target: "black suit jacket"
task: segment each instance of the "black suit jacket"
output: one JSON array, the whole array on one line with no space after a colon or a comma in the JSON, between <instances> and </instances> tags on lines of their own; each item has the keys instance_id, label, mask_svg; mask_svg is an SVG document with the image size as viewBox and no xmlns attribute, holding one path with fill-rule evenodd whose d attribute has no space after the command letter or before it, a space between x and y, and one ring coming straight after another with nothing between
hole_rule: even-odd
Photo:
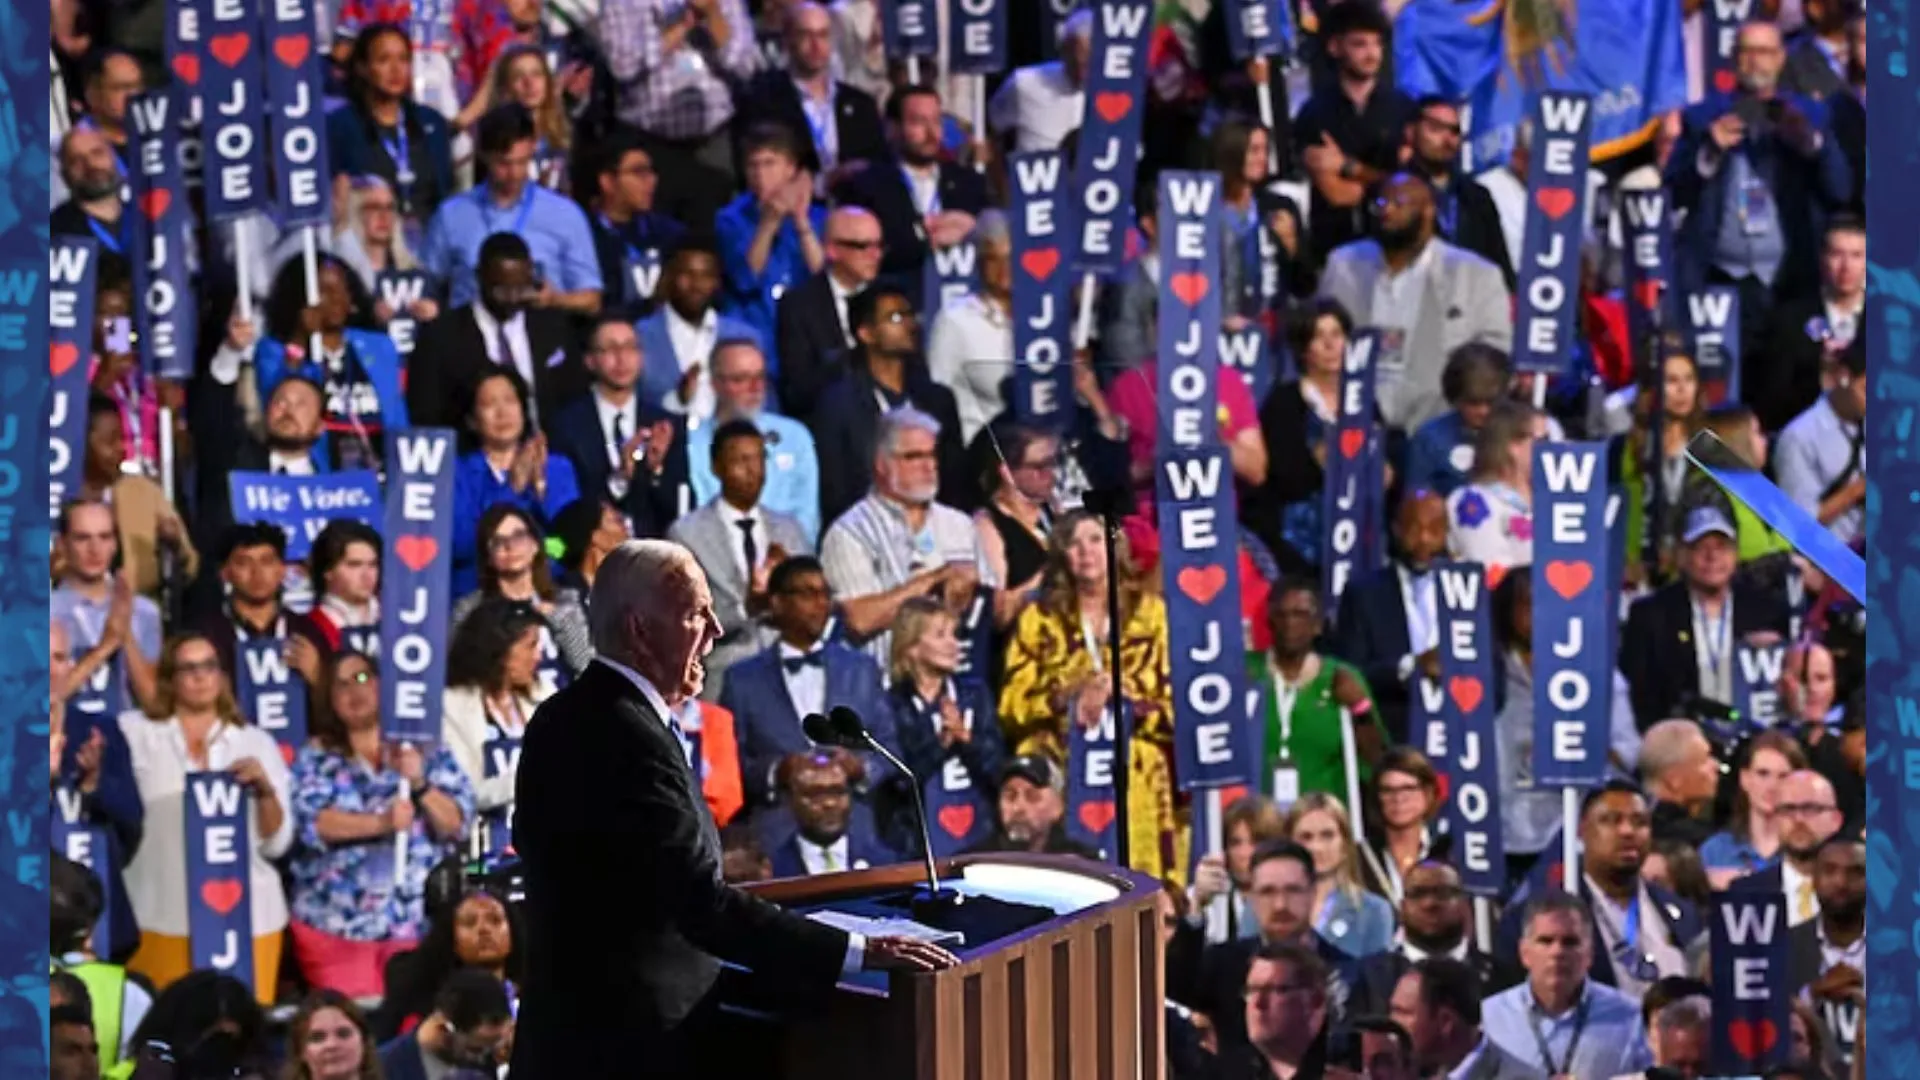
<instances>
[{"instance_id":1,"label":"black suit jacket","mask_svg":"<svg viewBox=\"0 0 1920 1080\"><path fill-rule=\"evenodd\" d=\"M810 427L816 444L823 530L868 493L871 483L875 445L881 412L877 388L863 361L858 363L820 395ZM963 510L972 510L965 470L965 459L955 398L950 390L933 382L916 361L907 365L906 397L913 406L937 419L941 426L937 447L940 475L939 501Z\"/></svg>"},{"instance_id":2,"label":"black suit jacket","mask_svg":"<svg viewBox=\"0 0 1920 1080\"><path fill-rule=\"evenodd\" d=\"M822 391L845 374L848 348L829 280L824 272L814 275L782 296L776 310L776 340L780 364L776 389L785 414L810 425Z\"/></svg>"},{"instance_id":3,"label":"black suit jacket","mask_svg":"<svg viewBox=\"0 0 1920 1080\"><path fill-rule=\"evenodd\" d=\"M801 165L817 175L822 170L812 132L791 72L783 68L763 71L754 77L740 96L734 131L741 140L753 126L763 123L776 123L791 129L804 150ZM840 164L857 160L876 161L886 158L888 150L880 112L873 96L843 82L835 82L833 108ZM744 152L738 158L744 163Z\"/></svg>"},{"instance_id":4,"label":"black suit jacket","mask_svg":"<svg viewBox=\"0 0 1920 1080\"><path fill-rule=\"evenodd\" d=\"M1224 1058L1249 1048L1245 1019L1244 992L1246 976L1260 942L1258 938L1239 938L1211 946L1204 941L1204 930L1183 919L1174 933L1166 952L1165 977L1168 997L1210 1017L1218 1034L1219 1055ZM1316 950L1330 968L1327 1024L1337 1032L1353 1014L1349 1000L1357 977L1357 959L1313 933Z\"/></svg>"},{"instance_id":5,"label":"black suit jacket","mask_svg":"<svg viewBox=\"0 0 1920 1080\"><path fill-rule=\"evenodd\" d=\"M546 1077L633 1075L636 1062L646 1062L648 1075L692 1075L696 1064L687 1023L715 983L723 959L790 985L826 987L838 976L848 945L846 934L795 916L722 882L720 837L680 744L633 683L604 664L595 664L536 711L525 735L516 786L515 840L525 881L530 942L512 1063L515 1075Z\"/></svg>"},{"instance_id":6,"label":"black suit jacket","mask_svg":"<svg viewBox=\"0 0 1920 1080\"><path fill-rule=\"evenodd\" d=\"M421 328L418 344L408 365L406 393L409 418L414 426L464 429L473 391L480 380L497 366L489 358L487 343L473 315L472 304L453 309ZM567 402L584 391L590 380L579 354L574 325L567 313L536 308L524 314L534 376L531 390L542 428L552 434L557 413Z\"/></svg>"},{"instance_id":7,"label":"black suit jacket","mask_svg":"<svg viewBox=\"0 0 1920 1080\"><path fill-rule=\"evenodd\" d=\"M1410 733L1407 729L1414 680L1401 681L1398 664L1412 650L1397 561L1383 571L1344 590L1340 598L1333 651L1335 655L1361 669L1393 741L1422 746L1425 733Z\"/></svg>"},{"instance_id":8,"label":"black suit jacket","mask_svg":"<svg viewBox=\"0 0 1920 1080\"><path fill-rule=\"evenodd\" d=\"M1357 976L1349 1006L1352 1015L1390 1016L1390 999L1399 981L1414 964L1397 947L1363 957L1357 962ZM1520 975L1506 969L1490 955L1470 946L1466 962L1478 978L1480 995L1483 1000L1518 983Z\"/></svg>"},{"instance_id":9,"label":"black suit jacket","mask_svg":"<svg viewBox=\"0 0 1920 1080\"><path fill-rule=\"evenodd\" d=\"M614 503L631 519L636 537L659 539L681 514L682 503L693 506L687 451L686 417L672 414L642 400L636 401L636 429L644 429L663 419L674 425L673 440L660 475L655 476L643 466L637 466L624 498L616 500L606 486L612 470L606 449L612 434L602 428L593 396L590 391L564 405L549 423L550 446L572 462L582 498L599 499Z\"/></svg>"},{"instance_id":10,"label":"black suit jacket","mask_svg":"<svg viewBox=\"0 0 1920 1080\"><path fill-rule=\"evenodd\" d=\"M914 203L898 160L890 157L876 162L841 186L835 194L838 202L865 207L881 221L885 251L881 268L882 275L917 301L922 297L922 269L930 251L922 216ZM941 208L976 215L992 204L985 179L975 170L949 162L939 164L938 195Z\"/></svg>"},{"instance_id":11,"label":"black suit jacket","mask_svg":"<svg viewBox=\"0 0 1920 1080\"><path fill-rule=\"evenodd\" d=\"M1455 175L1450 186L1455 201L1453 227L1445 239L1488 260L1499 268L1510 293L1515 289L1517 279L1508 250L1497 209L1487 188L1469 177Z\"/></svg>"},{"instance_id":12,"label":"black suit jacket","mask_svg":"<svg viewBox=\"0 0 1920 1080\"><path fill-rule=\"evenodd\" d=\"M1642 731L1663 719L1684 714L1700 691L1688 588L1683 582L1674 582L1632 604L1622 639L1619 667L1629 684L1636 722ZM1757 632L1772 631L1785 636L1790 618L1785 601L1777 592L1736 585L1732 591L1734 605L1730 647L1737 648L1741 638Z\"/></svg>"},{"instance_id":13,"label":"black suit jacket","mask_svg":"<svg viewBox=\"0 0 1920 1080\"><path fill-rule=\"evenodd\" d=\"M1741 397L1754 409L1765 431L1778 432L1821 396L1820 375L1823 353L1822 345L1808 334L1808 325L1812 319L1825 317L1824 300L1818 294L1797 298L1772 309L1763 320L1753 320L1765 329L1747 345L1742 364Z\"/></svg>"}]
</instances>

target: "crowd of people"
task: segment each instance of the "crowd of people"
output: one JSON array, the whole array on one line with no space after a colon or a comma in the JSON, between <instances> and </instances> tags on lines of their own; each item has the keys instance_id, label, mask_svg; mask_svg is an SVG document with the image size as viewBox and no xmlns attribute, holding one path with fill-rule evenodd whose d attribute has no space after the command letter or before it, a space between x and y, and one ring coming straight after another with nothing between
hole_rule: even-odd
<instances>
[{"instance_id":1,"label":"crowd of people","mask_svg":"<svg viewBox=\"0 0 1920 1080\"><path fill-rule=\"evenodd\" d=\"M1490 170L1463 170L1464 103L1394 85L1395 1L1302 5L1300 56L1234 61L1223 0L1157 9L1126 265L1099 279L1065 428L1021 423L1011 406L1014 237L1006 211L1010 153L1076 148L1092 51L1092 12L1015 3L1005 73L949 74L944 56L888 56L878 0L601 0L591 13L541 0L318 2L333 204L310 271L297 230L203 222L195 233L199 341L190 378L161 377L137 334L127 195L134 96L168 86L165 0L54 0L53 233L99 241L83 472L53 536L51 779L57 820L106 837L87 865L54 853L52 1075L125 1076L146 1040L171 1044L187 1077L282 1075L313 1080L489 1075L509 1057L524 939L511 880L516 761L534 711L592 661L586 598L603 559L629 537L673 539L704 568L725 633L707 661L707 692L675 717L737 882L861 869L919 857L908 782L881 757L811 744L800 720L845 704L927 784L930 800L974 807L940 850L1111 856L1069 837L1066 757L1073 732L1128 712L1128 861L1164 885L1170 1076L1525 1078L1705 1075L1712 996L1706 922L1722 889L1777 891L1791 910L1793 1023L1782 1077L1836 1079L1858 1060L1865 966L1863 612L1776 530L1688 464L1689 440L1710 431L1843 542L1860 544L1865 502L1864 8L1850 0L1764 1L1735 35L1732 83L1716 87L1691 29L1694 99L1594 166L1570 372L1540 393L1510 360L1533 131ZM1207 853L1176 769L1174 695L1155 503L1158 176L1171 168L1219 172L1225 329L1266 329L1261 380L1221 369L1218 426L1234 483L1247 674L1273 691L1251 719L1261 778L1289 768L1298 790L1256 785L1224 810L1224 850ZM1606 441L1628 539L1605 783L1580 802L1578 881L1560 866L1561 793L1532 783L1533 446L1563 437ZM287 531L229 502L236 473L308 478L379 466L395 433L452 428L451 586L441 738L423 747L382 737L381 528L334 519L294 558ZM1450 558L1489 569L1505 889L1470 897L1441 823L1450 793L1410 701L1441 664L1434 563ZM1382 572L1326 595L1323 493L1349 338L1374 329L1391 557ZM224 770L246 788L253 985L194 966L189 927L186 776ZM1623 199L1656 188L1672 201L1672 290L1737 289L1742 380L1732 396L1679 326L1638 343L1626 333ZM277 641L309 723L285 743L244 709L250 642ZM1775 716L1758 723L1737 700L1737 648L1785 645ZM977 272L955 296L928 289L940 257L964 252ZM1080 503L1091 490L1134 497L1118 533ZM1350 777L1341 717L1355 719Z\"/></svg>"}]
</instances>

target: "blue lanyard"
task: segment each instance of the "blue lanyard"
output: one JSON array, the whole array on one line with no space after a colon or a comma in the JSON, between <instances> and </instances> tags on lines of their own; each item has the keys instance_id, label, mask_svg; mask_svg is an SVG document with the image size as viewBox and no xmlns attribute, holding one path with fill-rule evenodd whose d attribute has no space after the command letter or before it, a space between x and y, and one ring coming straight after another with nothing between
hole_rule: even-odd
<instances>
[{"instance_id":1,"label":"blue lanyard","mask_svg":"<svg viewBox=\"0 0 1920 1080\"><path fill-rule=\"evenodd\" d=\"M378 135L383 147L396 167L396 180L403 185L411 186L414 175L411 167L410 152L410 143L404 107L399 120L395 127L396 137L390 140L384 134Z\"/></svg>"},{"instance_id":2,"label":"blue lanyard","mask_svg":"<svg viewBox=\"0 0 1920 1080\"><path fill-rule=\"evenodd\" d=\"M1637 894L1629 903L1623 926L1622 934L1623 942L1630 951L1637 953L1641 918L1640 905Z\"/></svg>"},{"instance_id":3,"label":"blue lanyard","mask_svg":"<svg viewBox=\"0 0 1920 1080\"><path fill-rule=\"evenodd\" d=\"M642 258L643 253L636 243L637 227L640 221L640 216L636 214L625 230L615 225L603 214L599 214L599 220L608 233L623 242L628 260L637 261Z\"/></svg>"},{"instance_id":4,"label":"blue lanyard","mask_svg":"<svg viewBox=\"0 0 1920 1080\"><path fill-rule=\"evenodd\" d=\"M527 181L518 206L518 212L511 229L514 234L524 235L526 226L532 207L537 184ZM474 191L475 201L483 216L483 223L487 236L501 231L495 225L495 217L491 201L488 196L489 188L484 184Z\"/></svg>"},{"instance_id":5,"label":"blue lanyard","mask_svg":"<svg viewBox=\"0 0 1920 1080\"><path fill-rule=\"evenodd\" d=\"M126 228L126 220L124 213L120 222L120 230L119 235L112 234L94 217L87 215L87 220L89 227L102 244L117 255L125 255L122 241Z\"/></svg>"}]
</instances>

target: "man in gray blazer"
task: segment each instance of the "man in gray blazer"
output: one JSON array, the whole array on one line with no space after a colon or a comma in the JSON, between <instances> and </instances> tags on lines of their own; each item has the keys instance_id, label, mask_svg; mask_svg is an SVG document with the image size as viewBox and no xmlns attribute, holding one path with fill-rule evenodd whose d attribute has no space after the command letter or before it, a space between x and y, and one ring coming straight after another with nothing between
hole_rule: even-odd
<instances>
[{"instance_id":1,"label":"man in gray blazer","mask_svg":"<svg viewBox=\"0 0 1920 1080\"><path fill-rule=\"evenodd\" d=\"M1115 286L1106 292L1100 308L1100 340L1103 360L1118 369L1131 368L1156 355L1158 348L1159 249L1157 227L1159 185L1156 173L1142 169L1134 191L1134 210L1145 244L1140 256L1122 269ZM1245 278L1242 252L1236 236L1223 225L1219 242L1222 254L1221 278L1224 328L1231 333L1249 322L1240 309Z\"/></svg>"},{"instance_id":2,"label":"man in gray blazer","mask_svg":"<svg viewBox=\"0 0 1920 1080\"><path fill-rule=\"evenodd\" d=\"M707 677L702 699L718 702L728 666L763 649L768 642L754 614L763 599L768 573L786 556L814 553L805 531L796 518L763 508L759 503L765 479L765 437L751 420L737 419L724 422L714 433L711 450L712 470L722 489L715 498L672 524L667 537L690 550L707 576L723 635L705 662Z\"/></svg>"},{"instance_id":3,"label":"man in gray blazer","mask_svg":"<svg viewBox=\"0 0 1920 1080\"><path fill-rule=\"evenodd\" d=\"M1391 997L1390 1017L1410 1034L1417 1067L1422 1075L1442 1077L1461 1076L1465 1080L1546 1080L1542 1071L1508 1053L1486 1036L1482 1026L1481 1001L1484 989L1470 964L1448 956L1430 956L1419 961L1402 976Z\"/></svg>"},{"instance_id":4,"label":"man in gray blazer","mask_svg":"<svg viewBox=\"0 0 1920 1080\"><path fill-rule=\"evenodd\" d=\"M1471 341L1510 351L1512 338L1511 298L1498 267L1480 257L1437 238L1434 195L1425 181L1403 171L1385 179L1373 204L1377 237L1342 245L1329 255L1318 293L1338 301L1350 314L1356 327L1376 327L1380 337L1375 358L1380 412L1389 426L1408 432L1449 409L1441 389L1441 376L1451 352Z\"/></svg>"}]
</instances>

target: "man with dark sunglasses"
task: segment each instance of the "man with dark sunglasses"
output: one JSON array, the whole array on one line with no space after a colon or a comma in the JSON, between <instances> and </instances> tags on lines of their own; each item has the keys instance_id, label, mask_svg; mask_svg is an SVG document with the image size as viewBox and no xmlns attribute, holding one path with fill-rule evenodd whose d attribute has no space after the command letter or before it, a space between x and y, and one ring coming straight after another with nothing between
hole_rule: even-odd
<instances>
[{"instance_id":1,"label":"man with dark sunglasses","mask_svg":"<svg viewBox=\"0 0 1920 1080\"><path fill-rule=\"evenodd\" d=\"M852 301L877 278L884 248L880 223L869 210L845 205L829 215L826 231L824 269L781 297L776 313L779 364L777 393L786 414L807 423L821 392L845 371L848 354L857 345L850 313Z\"/></svg>"}]
</instances>

